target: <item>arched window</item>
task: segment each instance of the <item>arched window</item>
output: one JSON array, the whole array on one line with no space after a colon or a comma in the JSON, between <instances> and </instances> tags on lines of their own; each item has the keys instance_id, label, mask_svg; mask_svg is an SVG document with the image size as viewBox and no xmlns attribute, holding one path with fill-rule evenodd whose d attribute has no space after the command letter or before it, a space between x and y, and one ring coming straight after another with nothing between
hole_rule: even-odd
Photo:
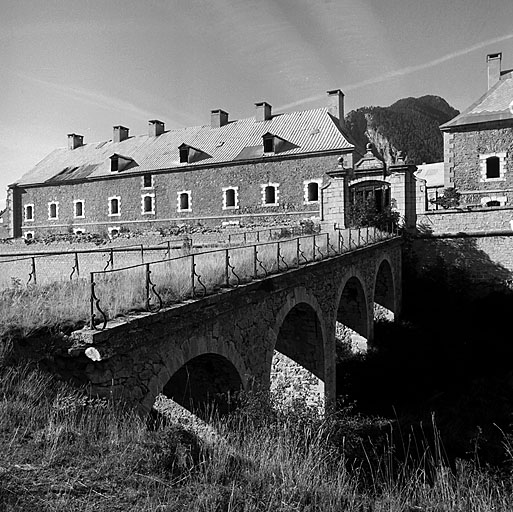
<instances>
[{"instance_id":1,"label":"arched window","mask_svg":"<svg viewBox=\"0 0 513 512\"><path fill-rule=\"evenodd\" d=\"M76 217L82 217L84 216L83 201L78 201L78 200L74 202L75 206L74 215Z\"/></svg>"},{"instance_id":2,"label":"arched window","mask_svg":"<svg viewBox=\"0 0 513 512\"><path fill-rule=\"evenodd\" d=\"M178 193L177 210L180 211L190 211L192 210L191 205L191 192L189 191L183 191Z\"/></svg>"},{"instance_id":3,"label":"arched window","mask_svg":"<svg viewBox=\"0 0 513 512\"><path fill-rule=\"evenodd\" d=\"M34 217L34 206L30 204L25 206L25 221L33 221Z\"/></svg>"},{"instance_id":4,"label":"arched window","mask_svg":"<svg viewBox=\"0 0 513 512\"><path fill-rule=\"evenodd\" d=\"M57 219L58 217L58 203L56 202L50 202L48 206L48 213L49 219Z\"/></svg>"},{"instance_id":5,"label":"arched window","mask_svg":"<svg viewBox=\"0 0 513 512\"><path fill-rule=\"evenodd\" d=\"M496 178L500 178L500 161L499 157L495 156L491 156L486 159L486 177L487 179Z\"/></svg>"},{"instance_id":6,"label":"arched window","mask_svg":"<svg viewBox=\"0 0 513 512\"><path fill-rule=\"evenodd\" d=\"M147 195L143 197L143 212L146 213L152 213L153 211L153 197L149 195Z\"/></svg>"},{"instance_id":7,"label":"arched window","mask_svg":"<svg viewBox=\"0 0 513 512\"><path fill-rule=\"evenodd\" d=\"M310 202L314 202L319 200L319 184L316 182L309 182L307 186L307 201Z\"/></svg>"},{"instance_id":8,"label":"arched window","mask_svg":"<svg viewBox=\"0 0 513 512\"><path fill-rule=\"evenodd\" d=\"M227 189L225 193L226 195L226 207L234 207L236 203L235 198L235 190L233 189Z\"/></svg>"},{"instance_id":9,"label":"arched window","mask_svg":"<svg viewBox=\"0 0 513 512\"><path fill-rule=\"evenodd\" d=\"M109 207L109 215L119 215L120 213L119 202L119 198L115 197L116 198L110 198Z\"/></svg>"},{"instance_id":10,"label":"arched window","mask_svg":"<svg viewBox=\"0 0 513 512\"><path fill-rule=\"evenodd\" d=\"M276 188L273 186L269 185L265 187L265 204L275 204L276 202Z\"/></svg>"}]
</instances>

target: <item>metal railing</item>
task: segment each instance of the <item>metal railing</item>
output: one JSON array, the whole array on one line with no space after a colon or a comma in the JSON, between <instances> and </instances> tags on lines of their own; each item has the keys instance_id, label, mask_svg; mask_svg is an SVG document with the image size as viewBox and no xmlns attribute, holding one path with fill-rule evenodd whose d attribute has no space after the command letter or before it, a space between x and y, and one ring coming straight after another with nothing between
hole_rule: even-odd
<instances>
[{"instance_id":1,"label":"metal railing","mask_svg":"<svg viewBox=\"0 0 513 512\"><path fill-rule=\"evenodd\" d=\"M245 244L250 243L259 243L265 241L269 241L280 238L289 238L292 236L302 236L307 234L318 234L320 231L320 225L316 226L313 233L311 229L302 225L298 226L279 226L256 230L249 230L241 232L229 233L228 236L228 244L239 243ZM309 229L310 233L304 233Z\"/></svg>"},{"instance_id":2,"label":"metal railing","mask_svg":"<svg viewBox=\"0 0 513 512\"><path fill-rule=\"evenodd\" d=\"M109 319L129 311L157 312L165 305L170 305L190 299L199 299L271 275L298 268L398 236L396 231L381 231L375 228L337 230L335 234L323 233L259 243L210 250L157 261L138 264L116 269L106 269L90 273L90 329L105 329Z\"/></svg>"},{"instance_id":3,"label":"metal railing","mask_svg":"<svg viewBox=\"0 0 513 512\"><path fill-rule=\"evenodd\" d=\"M191 239L185 238L177 240L166 240L156 245L146 246L139 244L106 248L90 249L75 249L71 251L45 251L29 253L23 252L0 254L0 271L6 276L22 281L22 277L25 276L26 285L53 281L72 280L88 273L88 269L92 268L114 269L116 265L121 268L128 265L127 259L138 259L142 265L149 260L170 258L173 250L185 249L189 252L192 248ZM0 289L3 285L0 281Z\"/></svg>"}]
</instances>

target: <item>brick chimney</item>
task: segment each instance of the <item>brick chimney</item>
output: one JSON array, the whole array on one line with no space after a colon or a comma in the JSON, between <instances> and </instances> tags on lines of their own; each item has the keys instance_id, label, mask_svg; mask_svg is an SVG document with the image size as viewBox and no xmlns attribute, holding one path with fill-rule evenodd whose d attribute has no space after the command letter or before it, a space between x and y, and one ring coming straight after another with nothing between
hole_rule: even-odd
<instances>
[{"instance_id":1,"label":"brick chimney","mask_svg":"<svg viewBox=\"0 0 513 512\"><path fill-rule=\"evenodd\" d=\"M118 143L116 142L121 142L125 140L129 137L129 129L123 126L118 125L120 126L114 126L113 129L113 142Z\"/></svg>"},{"instance_id":2,"label":"brick chimney","mask_svg":"<svg viewBox=\"0 0 513 512\"><path fill-rule=\"evenodd\" d=\"M271 119L272 117L272 106L266 102L257 102L259 103L255 103L256 110L255 121L258 122L266 121Z\"/></svg>"},{"instance_id":3,"label":"brick chimney","mask_svg":"<svg viewBox=\"0 0 513 512\"><path fill-rule=\"evenodd\" d=\"M228 122L229 114L226 112L220 109L215 109L217 110L211 110L211 128L219 128L228 124Z\"/></svg>"},{"instance_id":4,"label":"brick chimney","mask_svg":"<svg viewBox=\"0 0 513 512\"><path fill-rule=\"evenodd\" d=\"M488 90L494 85L500 80L501 70L501 66L502 54L501 52L493 54L487 54L487 63L488 85Z\"/></svg>"},{"instance_id":5,"label":"brick chimney","mask_svg":"<svg viewBox=\"0 0 513 512\"><path fill-rule=\"evenodd\" d=\"M83 137L84 136L73 133L67 135L68 139L68 149L71 150L75 149L82 146L83 144Z\"/></svg>"},{"instance_id":6,"label":"brick chimney","mask_svg":"<svg viewBox=\"0 0 513 512\"><path fill-rule=\"evenodd\" d=\"M151 137L155 137L160 135L165 132L165 127L164 123L158 120L150 120L148 126L148 135Z\"/></svg>"},{"instance_id":7,"label":"brick chimney","mask_svg":"<svg viewBox=\"0 0 513 512\"><path fill-rule=\"evenodd\" d=\"M340 125L343 126L344 122L344 93L339 89L327 91L328 99L328 112L334 117L339 120Z\"/></svg>"}]
</instances>

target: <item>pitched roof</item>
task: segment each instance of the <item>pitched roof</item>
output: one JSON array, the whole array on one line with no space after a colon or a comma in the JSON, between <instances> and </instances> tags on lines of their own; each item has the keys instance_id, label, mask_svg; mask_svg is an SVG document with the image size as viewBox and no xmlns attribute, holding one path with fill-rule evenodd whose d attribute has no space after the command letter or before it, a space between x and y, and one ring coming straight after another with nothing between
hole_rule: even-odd
<instances>
[{"instance_id":1,"label":"pitched roof","mask_svg":"<svg viewBox=\"0 0 513 512\"><path fill-rule=\"evenodd\" d=\"M320 108L309 110L274 115L267 121L256 122L254 117L233 121L219 128L213 128L209 125L167 131L157 137L146 135L130 137L124 141L116 143L111 140L97 143L89 143L72 150L65 148L56 149L18 180L17 185L39 184L51 181L65 181L122 175L166 169L190 168L200 165L219 164L239 161L243 159L261 159L273 157L276 153L264 154L262 144L262 136L269 132L289 142L276 155L283 156L302 155L312 153L351 149L355 147L350 137L340 128L336 119L330 115L327 108ZM183 143L205 153L209 157L190 163L180 163L179 148ZM116 153L132 159L136 164L118 173L111 173L109 158Z\"/></svg>"},{"instance_id":2,"label":"pitched roof","mask_svg":"<svg viewBox=\"0 0 513 512\"><path fill-rule=\"evenodd\" d=\"M501 79L493 86L480 98L466 110L450 121L440 126L440 129L449 131L456 127L495 121L513 120L513 72L509 72L501 76Z\"/></svg>"}]
</instances>

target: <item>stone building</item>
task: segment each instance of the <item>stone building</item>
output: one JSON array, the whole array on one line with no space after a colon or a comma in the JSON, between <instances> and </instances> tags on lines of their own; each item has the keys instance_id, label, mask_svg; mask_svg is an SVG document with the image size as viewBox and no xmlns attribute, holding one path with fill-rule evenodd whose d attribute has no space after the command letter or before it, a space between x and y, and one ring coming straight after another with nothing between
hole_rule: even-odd
<instances>
[{"instance_id":1,"label":"stone building","mask_svg":"<svg viewBox=\"0 0 513 512\"><path fill-rule=\"evenodd\" d=\"M445 187L456 187L461 196L461 205L473 207L501 207L513 205L513 71L501 71L502 53L487 55L488 73L488 91L467 109L455 118L441 126L444 137Z\"/></svg>"},{"instance_id":2,"label":"stone building","mask_svg":"<svg viewBox=\"0 0 513 512\"><path fill-rule=\"evenodd\" d=\"M56 149L8 189L9 230L12 237L33 237L49 233L70 232L99 232L115 234L125 229L145 231L182 223L222 224L246 221L282 220L319 216L321 186L328 180L326 172L336 167L339 159L351 167L362 155L344 129L344 94L339 90L328 91L328 107L274 115L271 105L265 102L256 103L255 117L232 121L224 110L212 110L210 125L166 131L163 122L156 120L149 121L148 135L130 136L128 127L114 126L112 140L86 144L81 135L68 134L68 148Z\"/></svg>"}]
</instances>

